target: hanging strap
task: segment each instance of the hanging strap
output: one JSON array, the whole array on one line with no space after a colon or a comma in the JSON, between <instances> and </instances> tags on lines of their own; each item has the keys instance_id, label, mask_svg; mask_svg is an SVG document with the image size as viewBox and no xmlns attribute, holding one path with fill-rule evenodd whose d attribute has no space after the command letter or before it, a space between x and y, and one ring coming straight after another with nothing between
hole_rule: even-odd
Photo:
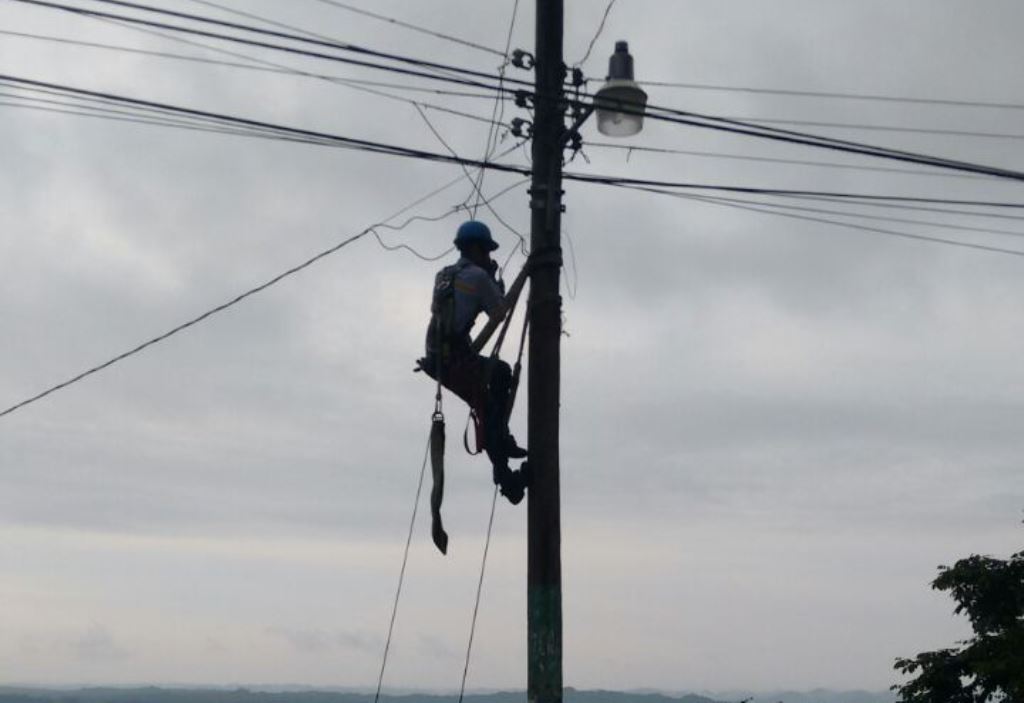
<instances>
[{"instance_id":1,"label":"hanging strap","mask_svg":"<svg viewBox=\"0 0 1024 703\"><path fill-rule=\"evenodd\" d=\"M442 355L438 353L437 357L435 405L431 426L430 437L430 457L433 483L430 498L432 524L431 529L432 540L442 554L446 554L448 542L448 535L444 529L441 514L444 490L444 461L445 439L445 422L442 407ZM437 319L437 332L441 332L441 320Z\"/></svg>"},{"instance_id":2,"label":"hanging strap","mask_svg":"<svg viewBox=\"0 0 1024 703\"><path fill-rule=\"evenodd\" d=\"M448 535L444 529L441 514L444 490L444 461L445 439L445 424L443 415L436 413L432 420L430 439L430 454L433 483L430 498L431 514L432 520L431 533L433 542L442 554L446 554L448 543Z\"/></svg>"}]
</instances>

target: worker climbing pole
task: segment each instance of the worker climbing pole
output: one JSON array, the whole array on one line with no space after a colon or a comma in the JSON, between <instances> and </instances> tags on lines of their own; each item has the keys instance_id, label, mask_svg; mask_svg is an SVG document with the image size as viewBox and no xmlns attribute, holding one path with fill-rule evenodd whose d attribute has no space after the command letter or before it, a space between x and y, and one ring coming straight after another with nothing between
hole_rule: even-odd
<instances>
[{"instance_id":1,"label":"worker climbing pole","mask_svg":"<svg viewBox=\"0 0 1024 703\"><path fill-rule=\"evenodd\" d=\"M443 498L445 427L442 405L441 388L446 388L467 402L477 432L477 447L487 453L492 465L492 476L501 493L514 505L524 498L528 468L525 462L519 470L511 469L509 460L526 458L527 452L517 444L507 426L519 376L498 356L529 268L525 267L506 294L503 282L496 278L497 266L490 255L499 246L484 223L471 219L459 227L454 242L460 253L459 261L444 268L436 275L431 305L431 317L426 340L426 356L419 360L419 368L437 382L431 433L431 461L434 486L431 494L432 538L439 550L446 554L448 537L444 530L440 511ZM475 341L470 338L471 328L481 312L490 319ZM500 325L501 331L489 356L480 353ZM521 368L521 351L517 369Z\"/></svg>"}]
</instances>

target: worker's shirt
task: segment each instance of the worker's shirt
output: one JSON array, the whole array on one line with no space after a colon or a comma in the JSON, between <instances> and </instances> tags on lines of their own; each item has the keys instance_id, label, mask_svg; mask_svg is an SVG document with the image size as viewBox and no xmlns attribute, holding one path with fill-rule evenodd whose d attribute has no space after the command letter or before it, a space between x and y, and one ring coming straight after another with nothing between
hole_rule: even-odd
<instances>
[{"instance_id":1,"label":"worker's shirt","mask_svg":"<svg viewBox=\"0 0 1024 703\"><path fill-rule=\"evenodd\" d=\"M454 328L458 336L468 335L481 311L491 315L497 311L501 303L503 295L498 285L487 271L462 256L457 264L461 267L454 280Z\"/></svg>"},{"instance_id":2,"label":"worker's shirt","mask_svg":"<svg viewBox=\"0 0 1024 703\"><path fill-rule=\"evenodd\" d=\"M490 315L498 311L503 299L503 294L499 286L487 271L473 263L463 256L457 263L459 268L453 280L453 325L454 335L457 340L467 339L476 319L482 311ZM428 354L436 353L433 343L433 328L428 329L426 349Z\"/></svg>"}]
</instances>

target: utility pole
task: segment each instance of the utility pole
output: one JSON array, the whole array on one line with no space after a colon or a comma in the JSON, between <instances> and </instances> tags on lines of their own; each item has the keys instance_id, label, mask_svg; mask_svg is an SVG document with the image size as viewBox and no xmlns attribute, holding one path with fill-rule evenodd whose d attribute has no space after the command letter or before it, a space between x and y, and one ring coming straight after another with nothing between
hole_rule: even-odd
<instances>
[{"instance_id":1,"label":"utility pole","mask_svg":"<svg viewBox=\"0 0 1024 703\"><path fill-rule=\"evenodd\" d=\"M562 209L562 164L565 109L563 88L566 72L563 57L563 0L536 0L535 90L532 152L533 162L531 195L531 252L533 256L529 302L530 322L528 400L528 440L531 475L528 493L528 699L529 703L561 703L563 690L562 665L562 612L559 447L561 304L559 284L561 269L560 217Z\"/></svg>"}]
</instances>

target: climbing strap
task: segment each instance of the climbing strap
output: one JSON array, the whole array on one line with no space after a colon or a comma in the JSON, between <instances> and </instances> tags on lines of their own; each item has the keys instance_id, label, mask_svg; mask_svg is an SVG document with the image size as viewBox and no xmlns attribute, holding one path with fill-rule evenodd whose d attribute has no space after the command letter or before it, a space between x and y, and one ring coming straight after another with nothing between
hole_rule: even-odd
<instances>
[{"instance_id":1,"label":"climbing strap","mask_svg":"<svg viewBox=\"0 0 1024 703\"><path fill-rule=\"evenodd\" d=\"M448 535L444 529L441 514L441 508L444 490L444 461L445 439L445 424L443 414L438 412L433 415L430 438L430 454L433 483L430 498L431 515L432 521L431 533L433 542L442 554L446 554L448 542Z\"/></svg>"}]
</instances>

